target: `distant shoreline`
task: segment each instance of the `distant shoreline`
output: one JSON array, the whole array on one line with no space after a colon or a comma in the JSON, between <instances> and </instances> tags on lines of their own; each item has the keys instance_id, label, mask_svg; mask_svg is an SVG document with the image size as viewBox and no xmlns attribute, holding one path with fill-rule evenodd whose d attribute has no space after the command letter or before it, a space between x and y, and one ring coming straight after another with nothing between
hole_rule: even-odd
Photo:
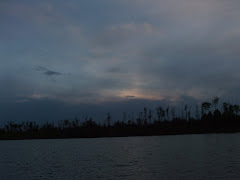
<instances>
[{"instance_id":1,"label":"distant shoreline","mask_svg":"<svg viewBox=\"0 0 240 180\"><path fill-rule=\"evenodd\" d=\"M185 105L180 116L176 116L176 108L167 106L166 108L159 106L154 110L144 107L143 111L139 113L138 117L134 118L130 116L127 120L127 114L123 112L123 120L113 122L112 117L108 112L102 123L100 122L96 122L90 117L86 117L83 121L76 118L72 121L66 120L59 121L57 125L53 123L47 123L40 125L35 122L26 122L18 123L10 122L0 128L0 140L45 139L79 138L88 138L111 137L147 136L173 135L192 134L223 133L233 133L240 132L240 106L236 104L233 105L229 103L223 102L222 105L221 110L218 109L219 98L215 96L211 102L203 102L201 105L201 112L196 105L195 112L195 117L192 116L192 110L191 106Z\"/></svg>"},{"instance_id":2,"label":"distant shoreline","mask_svg":"<svg viewBox=\"0 0 240 180\"><path fill-rule=\"evenodd\" d=\"M83 139L88 138L86 139L99 138L106 138L111 137L109 138L120 137L135 137L160 136L177 135L181 135L208 134L223 134L240 133L240 128L237 128L233 129L220 129L204 131L198 130L200 131L184 131L172 132L174 131L166 132L162 132L146 133L148 132L142 133L143 129L136 133L138 134L130 133L126 133L117 134L115 133L114 135L110 134L107 134L107 132L103 135L97 134L91 135L73 136L75 137L67 136L58 136L54 137L38 136L31 136L33 137L27 136L7 136L9 137L0 136L0 141L13 140L27 140L54 139L75 139L80 138L78 139ZM88 129L88 130L92 131L89 129Z\"/></svg>"}]
</instances>

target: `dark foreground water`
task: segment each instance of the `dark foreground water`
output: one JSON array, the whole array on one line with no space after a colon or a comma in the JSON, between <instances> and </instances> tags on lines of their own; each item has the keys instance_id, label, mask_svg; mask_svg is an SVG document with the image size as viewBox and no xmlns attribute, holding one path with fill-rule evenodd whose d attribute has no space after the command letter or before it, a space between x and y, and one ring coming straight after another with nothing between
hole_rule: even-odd
<instances>
[{"instance_id":1,"label":"dark foreground water","mask_svg":"<svg viewBox=\"0 0 240 180\"><path fill-rule=\"evenodd\" d=\"M240 133L235 134L219 134L197 135L162 136L154 137L134 137L112 138L82 139L35 140L4 141L0 141L0 179L97 179L240 179Z\"/></svg>"}]
</instances>

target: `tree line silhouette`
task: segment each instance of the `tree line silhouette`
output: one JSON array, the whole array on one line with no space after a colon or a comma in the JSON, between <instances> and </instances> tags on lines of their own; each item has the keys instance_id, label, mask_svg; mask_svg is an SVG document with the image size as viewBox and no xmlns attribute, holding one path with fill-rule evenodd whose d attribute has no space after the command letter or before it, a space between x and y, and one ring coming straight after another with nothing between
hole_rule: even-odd
<instances>
[{"instance_id":1,"label":"tree line silhouette","mask_svg":"<svg viewBox=\"0 0 240 180\"><path fill-rule=\"evenodd\" d=\"M227 102L223 102L219 109L219 97L215 97L209 102L202 102L200 107L197 105L193 107L186 104L182 109L180 115L176 115L176 108L168 106L167 107L157 106L154 110L144 107L143 111L139 113L137 117L129 115L125 112L123 112L123 117L121 121L119 120L114 122L110 113L106 113L106 118L101 122L95 122L91 117L87 117L83 120L76 118L72 121L68 120L60 120L57 124L51 123L47 123L40 125L35 122L26 122L18 123L10 122L0 128L0 139L26 139L49 138L82 138L105 137L140 136L160 135L181 134L204 133L217 133L240 132L240 106L236 104L231 104Z\"/></svg>"}]
</instances>

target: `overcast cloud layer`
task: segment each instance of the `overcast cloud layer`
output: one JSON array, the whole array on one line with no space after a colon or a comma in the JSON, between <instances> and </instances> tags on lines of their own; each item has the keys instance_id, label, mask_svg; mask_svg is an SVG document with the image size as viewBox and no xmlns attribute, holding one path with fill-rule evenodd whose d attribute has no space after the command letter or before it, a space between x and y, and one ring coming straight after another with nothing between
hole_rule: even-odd
<instances>
[{"instance_id":1,"label":"overcast cloud layer","mask_svg":"<svg viewBox=\"0 0 240 180\"><path fill-rule=\"evenodd\" d=\"M108 0L94 1L84 0L80 1L74 0L44 0L38 1L22 0L0 1L0 93L1 107L0 114L5 120L30 119L35 115L42 114L42 120L61 118L57 111L50 111L49 108L61 109L62 118L73 116L83 112L97 113L110 111L114 113L129 109L135 111L149 103L155 104L162 103L177 104L181 102L199 102L217 95L221 98L239 103L240 75L240 20L240 0L170 0L166 1L158 0ZM132 107L134 102L138 104L135 109ZM35 107L34 111L28 108ZM8 117L9 112L14 113ZM13 114L19 112L17 116ZM43 104L46 109L42 108Z\"/></svg>"}]
</instances>

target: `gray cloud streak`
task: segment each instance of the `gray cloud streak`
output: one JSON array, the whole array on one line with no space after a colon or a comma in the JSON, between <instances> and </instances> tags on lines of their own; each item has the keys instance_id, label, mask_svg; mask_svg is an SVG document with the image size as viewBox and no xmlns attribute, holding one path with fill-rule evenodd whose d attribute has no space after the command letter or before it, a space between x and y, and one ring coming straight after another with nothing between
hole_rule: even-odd
<instances>
[{"instance_id":1,"label":"gray cloud streak","mask_svg":"<svg viewBox=\"0 0 240 180\"><path fill-rule=\"evenodd\" d=\"M35 69L38 71L44 72L42 73L48 76L55 76L64 75L62 73L50 70L44 67L39 66Z\"/></svg>"}]
</instances>

